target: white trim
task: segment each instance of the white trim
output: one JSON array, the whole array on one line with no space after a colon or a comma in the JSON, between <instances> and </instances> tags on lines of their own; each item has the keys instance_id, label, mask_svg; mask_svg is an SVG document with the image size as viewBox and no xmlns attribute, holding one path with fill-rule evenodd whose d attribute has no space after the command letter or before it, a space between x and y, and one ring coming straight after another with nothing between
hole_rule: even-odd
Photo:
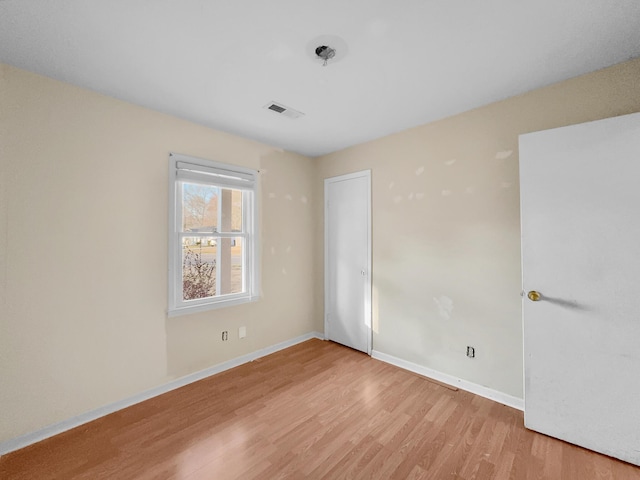
<instances>
[{"instance_id":1,"label":"white trim","mask_svg":"<svg viewBox=\"0 0 640 480\"><path fill-rule=\"evenodd\" d=\"M367 353L372 356L372 339L373 335L372 328L372 277L371 273L372 269L372 219L371 170L370 169L347 174L324 179L324 293L324 336L325 340L330 340L329 309L329 300L328 296L329 288L327 271L329 267L328 248L328 223L327 221L329 213L328 190L329 184L353 179L363 177L367 178L367 265L365 293L365 320L368 320Z\"/></svg>"},{"instance_id":2,"label":"white trim","mask_svg":"<svg viewBox=\"0 0 640 480\"><path fill-rule=\"evenodd\" d=\"M472 393L497 402L519 410L524 411L524 400L490 388L449 375L384 353L373 350L372 354L372 358L385 362L398 367L438 381L443 383Z\"/></svg>"},{"instance_id":3,"label":"white trim","mask_svg":"<svg viewBox=\"0 0 640 480\"><path fill-rule=\"evenodd\" d=\"M229 298L212 302L205 302L184 307L177 307L171 310L167 310L167 315L169 318L196 313L227 307L258 301L261 298L257 295L253 296L243 295L229 295Z\"/></svg>"},{"instance_id":4,"label":"white trim","mask_svg":"<svg viewBox=\"0 0 640 480\"><path fill-rule=\"evenodd\" d=\"M249 362L308 340L313 338L324 339L324 335L317 332L311 332L300 336L259 350L224 362L148 390L128 398L112 403L35 431L0 443L0 456L25 447L35 443L128 407L184 386Z\"/></svg>"},{"instance_id":5,"label":"white trim","mask_svg":"<svg viewBox=\"0 0 640 480\"><path fill-rule=\"evenodd\" d=\"M367 284L365 290L365 316L368 320L369 329L368 342L368 353L371 357L373 350L373 326L372 303L372 217L372 197L371 174L371 170L366 170L367 186L367 267L366 276Z\"/></svg>"}]
</instances>

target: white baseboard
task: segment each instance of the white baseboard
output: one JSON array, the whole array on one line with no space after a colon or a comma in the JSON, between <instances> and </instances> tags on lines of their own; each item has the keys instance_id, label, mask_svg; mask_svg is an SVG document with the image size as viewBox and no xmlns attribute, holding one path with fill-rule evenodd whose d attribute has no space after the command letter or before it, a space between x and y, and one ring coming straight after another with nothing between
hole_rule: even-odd
<instances>
[{"instance_id":1,"label":"white baseboard","mask_svg":"<svg viewBox=\"0 0 640 480\"><path fill-rule=\"evenodd\" d=\"M46 427L42 429L0 443L0 456L9 453L89 422L117 411L205 378L276 352L313 338L324 339L324 334L316 332L311 332L304 335L264 348L180 378L163 385L145 391L139 394L101 407Z\"/></svg>"},{"instance_id":2,"label":"white baseboard","mask_svg":"<svg viewBox=\"0 0 640 480\"><path fill-rule=\"evenodd\" d=\"M435 370L374 350L372 353L372 358L382 361L443 383L475 394L519 410L524 411L524 400L462 379Z\"/></svg>"}]
</instances>

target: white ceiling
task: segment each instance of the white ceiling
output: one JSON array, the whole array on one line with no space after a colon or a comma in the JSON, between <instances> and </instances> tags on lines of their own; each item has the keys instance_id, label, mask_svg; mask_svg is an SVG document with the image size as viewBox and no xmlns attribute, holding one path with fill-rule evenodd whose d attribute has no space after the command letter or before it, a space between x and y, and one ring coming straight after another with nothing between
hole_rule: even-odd
<instances>
[{"instance_id":1,"label":"white ceiling","mask_svg":"<svg viewBox=\"0 0 640 480\"><path fill-rule=\"evenodd\" d=\"M435 120L636 57L640 57L640 0L539 0L526 2L510 0L224 0L0 0L0 61L195 122L310 156L317 156ZM326 68L313 58L314 38L324 35L339 36L345 43ZM272 100L306 113L294 121L262 108Z\"/></svg>"}]
</instances>

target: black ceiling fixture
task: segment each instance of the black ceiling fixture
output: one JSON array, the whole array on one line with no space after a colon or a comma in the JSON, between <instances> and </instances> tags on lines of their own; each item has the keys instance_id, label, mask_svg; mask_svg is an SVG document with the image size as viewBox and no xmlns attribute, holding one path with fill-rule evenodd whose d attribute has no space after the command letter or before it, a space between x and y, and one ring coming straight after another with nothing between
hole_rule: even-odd
<instances>
[{"instance_id":1,"label":"black ceiling fixture","mask_svg":"<svg viewBox=\"0 0 640 480\"><path fill-rule=\"evenodd\" d=\"M322 59L323 59L323 66L327 66L327 62L335 56L336 50L330 47L325 45L320 45L315 50L316 55Z\"/></svg>"}]
</instances>

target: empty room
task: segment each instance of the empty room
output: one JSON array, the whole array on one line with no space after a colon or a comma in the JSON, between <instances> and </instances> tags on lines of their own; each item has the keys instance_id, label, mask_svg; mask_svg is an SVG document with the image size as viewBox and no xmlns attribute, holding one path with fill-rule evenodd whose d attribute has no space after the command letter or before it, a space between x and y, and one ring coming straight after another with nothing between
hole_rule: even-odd
<instances>
[{"instance_id":1,"label":"empty room","mask_svg":"<svg viewBox=\"0 0 640 480\"><path fill-rule=\"evenodd\" d=\"M0 0L0 479L564 479L640 479L640 296L637 291L640 263L640 4L637 0L491 1L280 0L224 2L220 0Z\"/></svg>"}]
</instances>

